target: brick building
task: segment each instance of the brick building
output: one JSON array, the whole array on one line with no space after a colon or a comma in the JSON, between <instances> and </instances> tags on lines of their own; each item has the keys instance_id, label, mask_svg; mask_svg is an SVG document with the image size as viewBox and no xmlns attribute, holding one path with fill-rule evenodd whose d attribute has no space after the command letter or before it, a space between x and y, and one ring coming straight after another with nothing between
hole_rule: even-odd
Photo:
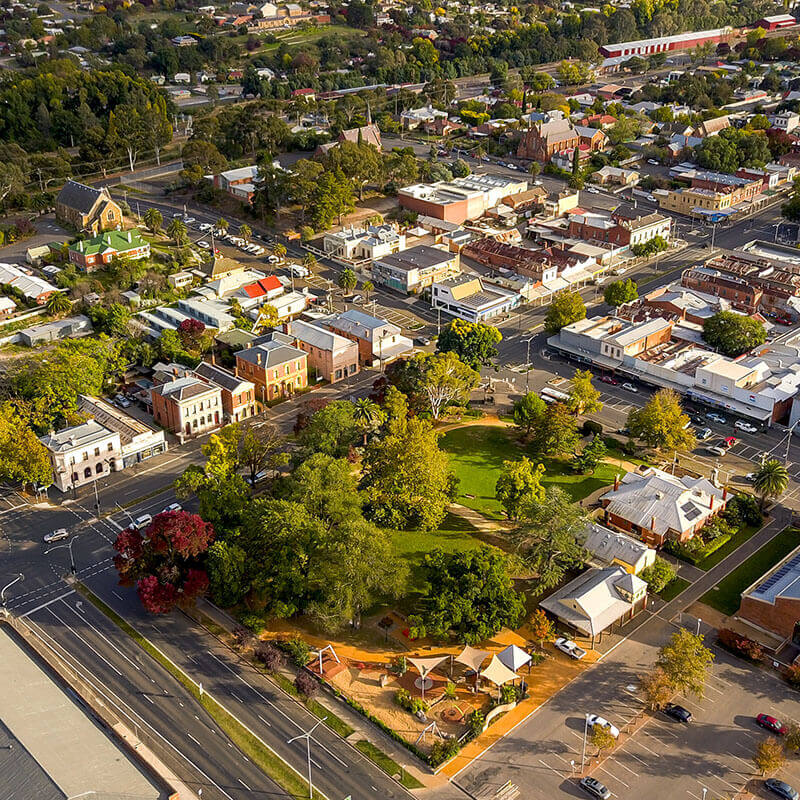
<instances>
[{"instance_id":1,"label":"brick building","mask_svg":"<svg viewBox=\"0 0 800 800\"><path fill-rule=\"evenodd\" d=\"M120 206L112 199L108 189L104 187L99 189L82 184L69 179L56 197L56 218L78 230L96 235L102 231L119 229L124 221Z\"/></svg>"},{"instance_id":2,"label":"brick building","mask_svg":"<svg viewBox=\"0 0 800 800\"><path fill-rule=\"evenodd\" d=\"M106 231L97 236L87 240L79 240L69 247L69 261L85 272L90 272L108 265L116 258L123 258L131 260L137 260L150 257L150 245L141 235L138 229L133 229L126 231Z\"/></svg>"},{"instance_id":3,"label":"brick building","mask_svg":"<svg viewBox=\"0 0 800 800\"><path fill-rule=\"evenodd\" d=\"M295 346L307 353L309 366L314 369L317 375L332 383L356 374L359 370L359 347L357 343L321 326L301 320L295 320L284 325L286 333L294 339Z\"/></svg>"},{"instance_id":4,"label":"brick building","mask_svg":"<svg viewBox=\"0 0 800 800\"><path fill-rule=\"evenodd\" d=\"M219 428L223 422L223 412L220 388L209 384L193 376L186 376L153 387L150 391L154 420L160 425L176 434L181 442Z\"/></svg>"},{"instance_id":5,"label":"brick building","mask_svg":"<svg viewBox=\"0 0 800 800\"><path fill-rule=\"evenodd\" d=\"M307 373L308 355L296 346L294 337L274 331L253 341L252 346L235 353L236 365L236 375L255 384L256 399L263 404L282 397L290 397L298 391L307 387L308 379Z\"/></svg>"},{"instance_id":6,"label":"brick building","mask_svg":"<svg viewBox=\"0 0 800 800\"><path fill-rule=\"evenodd\" d=\"M742 593L740 606L737 616L761 628L785 638L798 641L800 632L800 546L750 586Z\"/></svg>"},{"instance_id":7,"label":"brick building","mask_svg":"<svg viewBox=\"0 0 800 800\"><path fill-rule=\"evenodd\" d=\"M207 383L220 389L225 422L234 423L248 419L256 415L255 385L251 381L243 379L222 368L207 362L202 362L194 369L194 375Z\"/></svg>"},{"instance_id":8,"label":"brick building","mask_svg":"<svg viewBox=\"0 0 800 800\"><path fill-rule=\"evenodd\" d=\"M534 123L521 137L517 152L518 157L531 159L543 163L548 163L554 154L567 149L572 150L580 144L580 135L569 120L565 119L552 119Z\"/></svg>"}]
</instances>

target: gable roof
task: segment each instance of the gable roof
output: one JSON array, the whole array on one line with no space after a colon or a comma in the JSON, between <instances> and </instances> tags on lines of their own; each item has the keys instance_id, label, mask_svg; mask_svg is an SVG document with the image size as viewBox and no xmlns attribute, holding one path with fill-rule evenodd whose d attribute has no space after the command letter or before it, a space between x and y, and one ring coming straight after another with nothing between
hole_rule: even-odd
<instances>
[{"instance_id":1,"label":"gable roof","mask_svg":"<svg viewBox=\"0 0 800 800\"><path fill-rule=\"evenodd\" d=\"M194 374L206 382L224 389L229 392L235 392L239 390L246 384L252 386L253 384L245 379L238 377L229 371L207 362L201 362L194 370Z\"/></svg>"},{"instance_id":2,"label":"gable roof","mask_svg":"<svg viewBox=\"0 0 800 800\"><path fill-rule=\"evenodd\" d=\"M89 214L95 206L99 199L104 199L111 200L110 195L105 187L99 189L82 184L70 179L68 179L58 196L57 203L64 205L83 214Z\"/></svg>"},{"instance_id":3,"label":"gable roof","mask_svg":"<svg viewBox=\"0 0 800 800\"><path fill-rule=\"evenodd\" d=\"M161 395L163 397L171 397L179 401L185 400L220 391L218 387L210 385L193 376L186 376L169 382L154 386L151 390L152 393Z\"/></svg>"},{"instance_id":4,"label":"gable roof","mask_svg":"<svg viewBox=\"0 0 800 800\"><path fill-rule=\"evenodd\" d=\"M267 294L271 291L282 290L283 286L277 276L273 275L269 276L244 286L243 291L251 298L255 298L263 296Z\"/></svg>"}]
</instances>

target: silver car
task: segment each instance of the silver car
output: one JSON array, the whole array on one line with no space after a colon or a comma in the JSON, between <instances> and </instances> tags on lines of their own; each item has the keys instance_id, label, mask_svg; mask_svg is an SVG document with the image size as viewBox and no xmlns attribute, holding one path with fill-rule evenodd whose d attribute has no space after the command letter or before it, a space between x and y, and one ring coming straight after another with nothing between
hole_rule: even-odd
<instances>
[{"instance_id":1,"label":"silver car","mask_svg":"<svg viewBox=\"0 0 800 800\"><path fill-rule=\"evenodd\" d=\"M68 538L70 534L66 528L61 528L53 531L47 534L43 537L44 543L49 543L59 541Z\"/></svg>"}]
</instances>

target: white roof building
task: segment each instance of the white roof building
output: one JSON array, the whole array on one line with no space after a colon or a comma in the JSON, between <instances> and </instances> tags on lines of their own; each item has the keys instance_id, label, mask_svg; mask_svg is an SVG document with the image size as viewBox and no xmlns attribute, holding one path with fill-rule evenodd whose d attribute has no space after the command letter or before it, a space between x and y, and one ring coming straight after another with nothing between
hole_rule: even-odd
<instances>
[{"instance_id":1,"label":"white roof building","mask_svg":"<svg viewBox=\"0 0 800 800\"><path fill-rule=\"evenodd\" d=\"M656 556L656 551L641 541L592 521L587 527L584 547L592 554L593 559L604 565L620 566L628 572L637 575L644 569L654 563Z\"/></svg>"}]
</instances>

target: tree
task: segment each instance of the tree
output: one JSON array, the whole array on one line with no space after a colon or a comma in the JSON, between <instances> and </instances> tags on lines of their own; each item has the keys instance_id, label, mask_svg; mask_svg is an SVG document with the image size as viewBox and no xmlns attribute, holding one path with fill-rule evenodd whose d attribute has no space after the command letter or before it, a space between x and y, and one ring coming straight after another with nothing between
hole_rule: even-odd
<instances>
[{"instance_id":1,"label":"tree","mask_svg":"<svg viewBox=\"0 0 800 800\"><path fill-rule=\"evenodd\" d=\"M173 218L169 223L167 227L167 233L177 246L185 245L188 240L187 226L180 218Z\"/></svg>"},{"instance_id":2,"label":"tree","mask_svg":"<svg viewBox=\"0 0 800 800\"><path fill-rule=\"evenodd\" d=\"M632 279L628 279L615 281L609 284L604 291L604 299L607 304L614 307L618 307L626 303L634 301L638 298L638 286Z\"/></svg>"},{"instance_id":3,"label":"tree","mask_svg":"<svg viewBox=\"0 0 800 800\"><path fill-rule=\"evenodd\" d=\"M608 728L601 725L596 724L592 727L591 738L591 742L593 746L597 748L597 753L598 757L604 750L612 749L616 743L616 739Z\"/></svg>"},{"instance_id":4,"label":"tree","mask_svg":"<svg viewBox=\"0 0 800 800\"><path fill-rule=\"evenodd\" d=\"M181 321L178 326L177 331L182 347L191 352L199 352L201 348L206 328L205 324L199 320L190 317Z\"/></svg>"},{"instance_id":5,"label":"tree","mask_svg":"<svg viewBox=\"0 0 800 800\"><path fill-rule=\"evenodd\" d=\"M364 294L365 302L369 302L370 297L375 288L374 284L370 280L366 280L362 286L362 290Z\"/></svg>"},{"instance_id":6,"label":"tree","mask_svg":"<svg viewBox=\"0 0 800 800\"><path fill-rule=\"evenodd\" d=\"M659 389L642 408L631 410L628 417L628 426L631 437L641 439L649 446L659 450L673 450L682 449L691 450L697 441L688 416L682 409L679 396L673 389Z\"/></svg>"},{"instance_id":7,"label":"tree","mask_svg":"<svg viewBox=\"0 0 800 800\"><path fill-rule=\"evenodd\" d=\"M280 260L284 259L287 253L287 247L281 243L276 243L273 247L273 252Z\"/></svg>"},{"instance_id":8,"label":"tree","mask_svg":"<svg viewBox=\"0 0 800 800\"><path fill-rule=\"evenodd\" d=\"M545 491L540 482L545 470L544 464L535 465L524 455L520 461L504 461L501 473L496 483L496 497L506 511L509 518L513 520L518 519L520 511L532 502L541 503L545 497Z\"/></svg>"},{"instance_id":9,"label":"tree","mask_svg":"<svg viewBox=\"0 0 800 800\"><path fill-rule=\"evenodd\" d=\"M530 634L530 638L537 642L541 649L545 641L548 641L555 636L555 628L552 622L543 609L537 608L531 615L528 621L528 625Z\"/></svg>"},{"instance_id":10,"label":"tree","mask_svg":"<svg viewBox=\"0 0 800 800\"><path fill-rule=\"evenodd\" d=\"M391 418L383 438L375 438L367 445L362 464L361 488L366 499L365 516L383 527L434 530L441 524L452 497L454 479L450 471L448 455L439 448L438 441L439 435L426 420L415 418Z\"/></svg>"},{"instance_id":11,"label":"tree","mask_svg":"<svg viewBox=\"0 0 800 800\"><path fill-rule=\"evenodd\" d=\"M547 404L539 395L534 392L529 392L514 403L513 409L512 413L515 425L522 433L525 438L529 437L534 426L540 422L547 410Z\"/></svg>"},{"instance_id":12,"label":"tree","mask_svg":"<svg viewBox=\"0 0 800 800\"><path fill-rule=\"evenodd\" d=\"M348 267L343 269L338 278L339 285L344 291L346 296L349 296L355 288L357 284L357 279L355 271Z\"/></svg>"},{"instance_id":13,"label":"tree","mask_svg":"<svg viewBox=\"0 0 800 800\"><path fill-rule=\"evenodd\" d=\"M595 435L589 444L585 447L581 453L575 455L573 462L573 466L576 471L582 474L593 474L595 470L607 453L607 448L601 436Z\"/></svg>"},{"instance_id":14,"label":"tree","mask_svg":"<svg viewBox=\"0 0 800 800\"><path fill-rule=\"evenodd\" d=\"M412 359L412 368L419 368L419 377L415 388L426 400L434 419L438 420L443 410L455 402L463 404L468 402L470 393L479 384L480 376L478 372L462 362L454 352L421 354Z\"/></svg>"},{"instance_id":15,"label":"tree","mask_svg":"<svg viewBox=\"0 0 800 800\"><path fill-rule=\"evenodd\" d=\"M239 546L232 542L216 541L209 547L207 566L211 596L216 604L224 608L232 607L243 599L249 588L246 565L247 553Z\"/></svg>"},{"instance_id":16,"label":"tree","mask_svg":"<svg viewBox=\"0 0 800 800\"><path fill-rule=\"evenodd\" d=\"M353 417L355 422L361 429L363 433L363 446L366 447L368 434L376 429L381 425L385 418L385 414L378 404L369 398L359 398L353 402Z\"/></svg>"},{"instance_id":17,"label":"tree","mask_svg":"<svg viewBox=\"0 0 800 800\"><path fill-rule=\"evenodd\" d=\"M509 535L524 562L537 576L537 586L542 590L556 586L562 579L567 570L582 566L588 555L582 543L588 521L585 512L571 501L569 495L558 487L551 487L546 492L543 502L531 502L521 510L519 526Z\"/></svg>"},{"instance_id":18,"label":"tree","mask_svg":"<svg viewBox=\"0 0 800 800\"><path fill-rule=\"evenodd\" d=\"M281 436L276 427L270 423L261 423L257 425L251 423L235 423L224 428L222 432L235 437L236 457L239 465L247 471L251 486L254 486L259 475L267 470L276 471L289 462L289 457L286 451L287 445L285 437Z\"/></svg>"},{"instance_id":19,"label":"tree","mask_svg":"<svg viewBox=\"0 0 800 800\"><path fill-rule=\"evenodd\" d=\"M664 669L660 667L657 667L639 678L646 698L646 703L649 709L654 711L662 709L671 699L676 692L669 677Z\"/></svg>"},{"instance_id":20,"label":"tree","mask_svg":"<svg viewBox=\"0 0 800 800\"><path fill-rule=\"evenodd\" d=\"M773 737L768 737L761 741L757 746L752 760L762 776L768 773L776 772L782 768L786 762L786 754L782 743L777 739Z\"/></svg>"},{"instance_id":21,"label":"tree","mask_svg":"<svg viewBox=\"0 0 800 800\"><path fill-rule=\"evenodd\" d=\"M531 445L534 452L543 456L559 456L574 452L580 438L575 418L564 403L554 403L549 408L534 432L531 441Z\"/></svg>"},{"instance_id":22,"label":"tree","mask_svg":"<svg viewBox=\"0 0 800 800\"><path fill-rule=\"evenodd\" d=\"M660 557L656 557L654 563L641 571L640 576L648 585L649 590L653 593L659 593L677 577L677 572L671 563Z\"/></svg>"},{"instance_id":23,"label":"tree","mask_svg":"<svg viewBox=\"0 0 800 800\"><path fill-rule=\"evenodd\" d=\"M12 402L7 401L0 404L0 480L33 484L40 486L49 486L52 482L52 469L47 450L37 437L28 422Z\"/></svg>"},{"instance_id":24,"label":"tree","mask_svg":"<svg viewBox=\"0 0 800 800\"><path fill-rule=\"evenodd\" d=\"M336 458L344 457L356 440L360 428L356 421L354 405L348 401L341 400L332 402L315 412L298 436L298 442L304 455L323 453Z\"/></svg>"},{"instance_id":25,"label":"tree","mask_svg":"<svg viewBox=\"0 0 800 800\"><path fill-rule=\"evenodd\" d=\"M181 510L157 514L144 533L128 528L119 534L113 545L118 554L113 558L122 585L135 585L143 607L150 613L167 613L176 605L189 606L208 589L208 575L201 565L200 556L204 555L214 539L214 528L196 515Z\"/></svg>"},{"instance_id":26,"label":"tree","mask_svg":"<svg viewBox=\"0 0 800 800\"><path fill-rule=\"evenodd\" d=\"M489 363L491 359L497 356L497 344L503 339L499 330L493 326L481 322L473 323L459 319L455 319L442 330L437 340L437 352L455 352L461 360L476 370Z\"/></svg>"},{"instance_id":27,"label":"tree","mask_svg":"<svg viewBox=\"0 0 800 800\"><path fill-rule=\"evenodd\" d=\"M787 752L797 754L800 750L800 726L795 723L791 723L786 726L787 730L784 736L784 747Z\"/></svg>"},{"instance_id":28,"label":"tree","mask_svg":"<svg viewBox=\"0 0 800 800\"><path fill-rule=\"evenodd\" d=\"M563 327L586 317L586 307L579 293L572 291L567 291L559 294L553 299L546 313L544 325L547 332L552 334L560 331Z\"/></svg>"},{"instance_id":29,"label":"tree","mask_svg":"<svg viewBox=\"0 0 800 800\"><path fill-rule=\"evenodd\" d=\"M567 408L574 414L578 415L586 413L592 413L600 411L603 405L600 399L600 393L592 384L592 374L590 370L584 370L576 369L572 379L572 383L566 403Z\"/></svg>"},{"instance_id":30,"label":"tree","mask_svg":"<svg viewBox=\"0 0 800 800\"><path fill-rule=\"evenodd\" d=\"M252 230L248 224L242 224L239 229L239 236L247 243L249 242L252 236Z\"/></svg>"},{"instance_id":31,"label":"tree","mask_svg":"<svg viewBox=\"0 0 800 800\"><path fill-rule=\"evenodd\" d=\"M753 481L754 488L759 497L759 509L763 512L768 499L777 499L786 491L789 481L789 475L787 467L776 459L772 458L764 461L755 474Z\"/></svg>"},{"instance_id":32,"label":"tree","mask_svg":"<svg viewBox=\"0 0 800 800\"><path fill-rule=\"evenodd\" d=\"M408 618L414 635L444 638L454 635L458 641L475 644L494 635L504 627L516 628L524 615L524 603L522 597L515 591L508 569L507 557L495 548L482 547L449 554L438 548L424 557L423 569L428 589L417 613Z\"/></svg>"},{"instance_id":33,"label":"tree","mask_svg":"<svg viewBox=\"0 0 800 800\"><path fill-rule=\"evenodd\" d=\"M690 692L700 698L704 696L705 683L714 655L703 643L704 637L696 635L683 628L672 634L669 643L660 648L656 666L662 669L668 678L675 693L680 692Z\"/></svg>"},{"instance_id":34,"label":"tree","mask_svg":"<svg viewBox=\"0 0 800 800\"><path fill-rule=\"evenodd\" d=\"M703 338L710 346L731 357L736 357L764 343L766 339L766 331L764 327L759 321L747 316L731 311L719 311L703 323Z\"/></svg>"},{"instance_id":35,"label":"tree","mask_svg":"<svg viewBox=\"0 0 800 800\"><path fill-rule=\"evenodd\" d=\"M72 303L64 292L56 292L49 297L46 303L46 308L49 313L60 316L69 312L72 307Z\"/></svg>"},{"instance_id":36,"label":"tree","mask_svg":"<svg viewBox=\"0 0 800 800\"><path fill-rule=\"evenodd\" d=\"M151 207L146 209L143 216L145 223L152 233L155 235L161 230L163 223L163 217L160 211L155 208Z\"/></svg>"}]
</instances>

